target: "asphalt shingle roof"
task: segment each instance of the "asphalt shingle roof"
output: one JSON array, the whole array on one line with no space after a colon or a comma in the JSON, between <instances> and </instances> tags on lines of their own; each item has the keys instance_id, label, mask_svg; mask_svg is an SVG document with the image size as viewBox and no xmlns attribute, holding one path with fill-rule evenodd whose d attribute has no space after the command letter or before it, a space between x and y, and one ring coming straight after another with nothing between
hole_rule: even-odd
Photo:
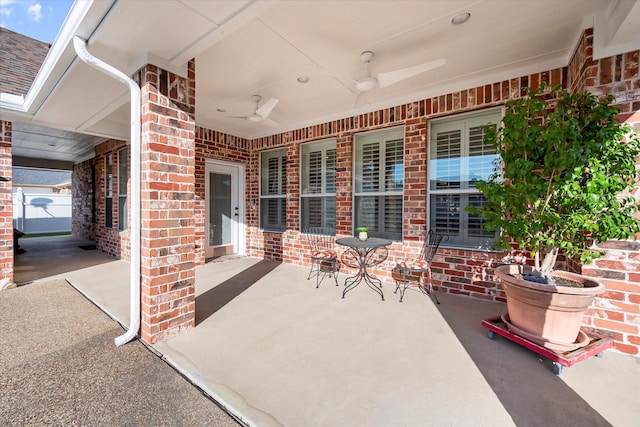
<instances>
[{"instance_id":1,"label":"asphalt shingle roof","mask_svg":"<svg viewBox=\"0 0 640 427\"><path fill-rule=\"evenodd\" d=\"M22 185L33 185L54 186L70 182L71 178L71 173L68 171L56 171L44 169L37 169L14 167L12 170L13 176L12 178L14 187Z\"/></svg>"},{"instance_id":2,"label":"asphalt shingle roof","mask_svg":"<svg viewBox=\"0 0 640 427\"><path fill-rule=\"evenodd\" d=\"M4 28L0 28L0 92L18 95L26 95L34 80L50 48L50 44L42 42Z\"/></svg>"}]
</instances>

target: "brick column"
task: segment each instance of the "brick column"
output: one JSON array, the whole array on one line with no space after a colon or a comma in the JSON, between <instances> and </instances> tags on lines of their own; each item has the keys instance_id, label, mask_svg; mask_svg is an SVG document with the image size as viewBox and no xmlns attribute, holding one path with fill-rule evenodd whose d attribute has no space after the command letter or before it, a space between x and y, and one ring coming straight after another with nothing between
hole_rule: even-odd
<instances>
[{"instance_id":1,"label":"brick column","mask_svg":"<svg viewBox=\"0 0 640 427\"><path fill-rule=\"evenodd\" d=\"M0 289L8 285L13 283L14 254L13 251L13 211L12 188L12 158L11 147L12 123L0 120Z\"/></svg>"},{"instance_id":2,"label":"brick column","mask_svg":"<svg viewBox=\"0 0 640 427\"><path fill-rule=\"evenodd\" d=\"M582 266L582 275L596 278L607 286L605 293L595 299L593 304L586 312L584 324L608 332L614 339L615 350L640 357L640 242L631 240L602 242L597 245L606 252L604 256L587 265ZM593 29L588 29L584 33L569 67L573 91L590 91L596 94L610 94L614 96L613 105L620 110L619 121L640 128L640 89L638 85L639 72L638 61L640 54L639 50L629 52L619 55L594 60L592 56ZM636 186L630 194L640 201L640 186Z\"/></svg>"},{"instance_id":3,"label":"brick column","mask_svg":"<svg viewBox=\"0 0 640 427\"><path fill-rule=\"evenodd\" d=\"M187 78L175 75L152 65L145 66L138 74L142 94L141 181L141 336L146 342L152 343L163 340L195 325L195 272L194 268L195 230L194 206L195 140L195 64L193 60L189 64Z\"/></svg>"}]
</instances>

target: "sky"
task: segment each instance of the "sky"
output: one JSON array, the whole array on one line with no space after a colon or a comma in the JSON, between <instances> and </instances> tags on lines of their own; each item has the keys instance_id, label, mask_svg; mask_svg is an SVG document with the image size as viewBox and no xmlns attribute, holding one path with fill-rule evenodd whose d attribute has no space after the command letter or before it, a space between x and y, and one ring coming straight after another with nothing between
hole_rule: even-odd
<instances>
[{"instance_id":1,"label":"sky","mask_svg":"<svg viewBox=\"0 0 640 427\"><path fill-rule=\"evenodd\" d=\"M53 43L53 42L73 3L73 0L0 0L0 27L22 34L46 43Z\"/></svg>"}]
</instances>

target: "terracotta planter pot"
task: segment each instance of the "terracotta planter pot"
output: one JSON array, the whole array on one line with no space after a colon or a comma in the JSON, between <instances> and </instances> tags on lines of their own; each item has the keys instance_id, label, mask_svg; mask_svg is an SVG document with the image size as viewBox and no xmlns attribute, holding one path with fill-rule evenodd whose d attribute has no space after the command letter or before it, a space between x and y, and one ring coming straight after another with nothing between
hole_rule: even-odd
<instances>
[{"instance_id":1,"label":"terracotta planter pot","mask_svg":"<svg viewBox=\"0 0 640 427\"><path fill-rule=\"evenodd\" d=\"M532 271L531 266L513 265L498 266L495 271L507 296L507 305L510 322L516 327L513 332L518 334L517 329L521 330L528 334L526 338L551 349L558 350L569 350L585 345L578 339L584 313L595 297L605 291L604 285L592 279L576 274L563 271L556 271L551 274L555 277L561 277L582 283L585 287L550 286L518 279L513 274L526 274Z\"/></svg>"}]
</instances>

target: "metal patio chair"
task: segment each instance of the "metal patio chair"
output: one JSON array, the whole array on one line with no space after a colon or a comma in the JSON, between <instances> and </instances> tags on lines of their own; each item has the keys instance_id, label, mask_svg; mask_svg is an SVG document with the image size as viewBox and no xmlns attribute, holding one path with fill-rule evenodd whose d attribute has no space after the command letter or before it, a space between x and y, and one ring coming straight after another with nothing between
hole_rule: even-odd
<instances>
[{"instance_id":1,"label":"metal patio chair","mask_svg":"<svg viewBox=\"0 0 640 427\"><path fill-rule=\"evenodd\" d=\"M396 265L393 271L393 277L396 282L396 289L393 293L397 293L400 289L400 302L402 302L406 290L412 283L416 283L420 290L428 295L433 294L437 304L441 304L440 303L431 283L431 266L435 255L444 237L448 241L448 235L436 233L432 230L429 230L427 237L419 258L400 259L396 261Z\"/></svg>"},{"instance_id":2,"label":"metal patio chair","mask_svg":"<svg viewBox=\"0 0 640 427\"><path fill-rule=\"evenodd\" d=\"M307 280L312 279L310 278L316 276L316 288L318 288L323 279L327 276L333 277L337 287L338 285L337 277L340 265L335 247L335 229L324 227L311 227L303 230L303 232L306 236L306 240L310 247L310 255L311 266Z\"/></svg>"}]
</instances>

